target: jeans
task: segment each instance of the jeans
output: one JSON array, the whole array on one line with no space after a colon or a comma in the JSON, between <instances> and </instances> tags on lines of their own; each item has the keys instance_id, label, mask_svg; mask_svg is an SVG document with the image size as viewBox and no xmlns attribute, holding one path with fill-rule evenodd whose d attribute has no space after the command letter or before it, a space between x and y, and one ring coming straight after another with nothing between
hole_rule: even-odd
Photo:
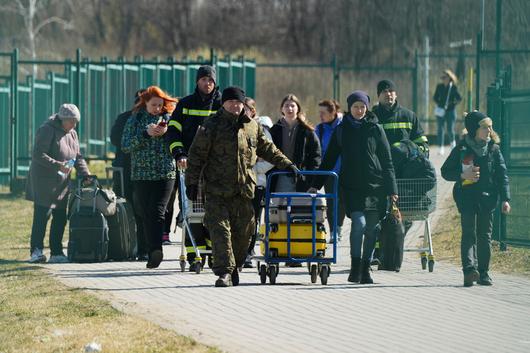
<instances>
[{"instance_id":1,"label":"jeans","mask_svg":"<svg viewBox=\"0 0 530 353\"><path fill-rule=\"evenodd\" d=\"M362 258L362 260L367 261L371 260L375 246L377 235L377 228L379 221L379 211L367 211L363 212L357 211L351 212L350 252L352 258ZM362 257L361 254L361 246L362 248ZM363 240L363 235L364 237L364 243Z\"/></svg>"},{"instance_id":2,"label":"jeans","mask_svg":"<svg viewBox=\"0 0 530 353\"><path fill-rule=\"evenodd\" d=\"M66 208L68 196L58 203L56 208L52 209L49 207L34 204L34 213L31 236L30 253L32 253L36 248L43 249L44 247L44 240L47 224L51 215L52 219L50 231L50 238L49 242L50 246L51 256L58 255L63 255L63 248L62 243L67 217Z\"/></svg>"},{"instance_id":3,"label":"jeans","mask_svg":"<svg viewBox=\"0 0 530 353\"><path fill-rule=\"evenodd\" d=\"M165 222L165 214L167 205L173 191L175 183L174 179L168 180L146 181L134 181L134 192L138 210L142 219L143 226L144 238L147 244L147 249L150 253L155 250L162 250L162 238Z\"/></svg>"},{"instance_id":4,"label":"jeans","mask_svg":"<svg viewBox=\"0 0 530 353\"><path fill-rule=\"evenodd\" d=\"M345 210L342 201L340 197L340 192L338 192L339 199L338 200L338 209L336 214L337 216L337 227L342 227L345 217ZM328 199L327 202L328 208L327 206L326 214L328 221L330 231L332 231L333 216L334 212L334 204L332 199ZM326 193L332 193L333 191L334 183L335 179L331 177L328 177L324 185L324 189Z\"/></svg>"},{"instance_id":5,"label":"jeans","mask_svg":"<svg viewBox=\"0 0 530 353\"><path fill-rule=\"evenodd\" d=\"M455 139L454 127L456 118L456 113L455 108L451 110L447 110L444 117L437 117L438 127L438 142L439 146L444 146L444 135L445 125L447 125L448 144L451 144Z\"/></svg>"},{"instance_id":6,"label":"jeans","mask_svg":"<svg viewBox=\"0 0 530 353\"><path fill-rule=\"evenodd\" d=\"M491 255L491 240L493 220L493 213L488 211L474 210L462 212L461 215L462 236L461 243L461 257L463 272L466 273L477 268L479 272L485 272L489 270L489 266Z\"/></svg>"}]
</instances>

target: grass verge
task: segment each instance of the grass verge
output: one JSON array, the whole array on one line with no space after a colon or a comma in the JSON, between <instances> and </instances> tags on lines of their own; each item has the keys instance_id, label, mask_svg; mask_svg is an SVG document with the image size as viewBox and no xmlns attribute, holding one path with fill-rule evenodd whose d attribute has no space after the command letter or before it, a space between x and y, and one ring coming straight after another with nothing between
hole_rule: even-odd
<instances>
[{"instance_id":1,"label":"grass verge","mask_svg":"<svg viewBox=\"0 0 530 353\"><path fill-rule=\"evenodd\" d=\"M92 342L101 344L103 352L218 352L217 349L202 345L187 337L177 335L172 331L164 329L141 318L118 311L107 302L85 292L64 286L43 269L25 262L29 256L29 236L32 219L32 203L0 193L0 352L82 352L85 345Z\"/></svg>"},{"instance_id":2,"label":"grass verge","mask_svg":"<svg viewBox=\"0 0 530 353\"><path fill-rule=\"evenodd\" d=\"M458 265L461 265L460 256L460 245L461 235L460 216L454 204L449 209L448 213L443 222L439 222L433 234L433 245L437 259L450 261ZM491 270L507 274L518 274L530 277L530 248L521 248L509 246L506 251L500 251L499 243L494 241L492 248Z\"/></svg>"}]
</instances>

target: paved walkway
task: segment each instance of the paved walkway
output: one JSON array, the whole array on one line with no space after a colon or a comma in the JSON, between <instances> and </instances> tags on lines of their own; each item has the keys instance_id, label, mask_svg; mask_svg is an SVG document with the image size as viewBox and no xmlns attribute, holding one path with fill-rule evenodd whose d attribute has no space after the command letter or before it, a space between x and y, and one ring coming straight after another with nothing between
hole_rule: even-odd
<instances>
[{"instance_id":1,"label":"paved walkway","mask_svg":"<svg viewBox=\"0 0 530 353\"><path fill-rule=\"evenodd\" d=\"M407 253L401 273L374 271L375 285L360 285L347 282L349 255L347 239L341 244L339 264L334 266L327 286L312 283L305 267L296 269L281 267L277 286L260 285L257 270L246 270L241 273L241 286L223 289L213 287L215 276L207 269L200 275L180 272L178 258L180 246L176 245L163 247L166 259L158 270L146 270L144 263L133 262L86 264L66 264L46 265L60 280L68 285L93 291L126 312L137 314L181 334L190 336L203 343L218 347L228 352L424 352L530 352L530 279L494 274L495 286L463 288L461 272L455 265L437 262L433 273L422 271L418 254ZM439 207L432 219L433 229L443 217L450 193L450 184L439 182ZM422 224L415 224L407 236L407 246L415 246L423 232ZM442 161L433 150L433 161L439 166ZM180 234L175 234L172 240L179 241Z\"/></svg>"}]
</instances>

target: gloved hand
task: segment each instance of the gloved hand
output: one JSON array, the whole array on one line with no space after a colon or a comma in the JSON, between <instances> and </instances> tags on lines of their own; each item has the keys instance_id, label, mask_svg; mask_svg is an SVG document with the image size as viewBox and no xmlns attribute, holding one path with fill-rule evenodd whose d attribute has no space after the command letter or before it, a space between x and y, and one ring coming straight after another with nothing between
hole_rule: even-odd
<instances>
[{"instance_id":1,"label":"gloved hand","mask_svg":"<svg viewBox=\"0 0 530 353\"><path fill-rule=\"evenodd\" d=\"M192 201L196 201L198 196L198 185L191 185L186 188L186 195L188 199Z\"/></svg>"},{"instance_id":2,"label":"gloved hand","mask_svg":"<svg viewBox=\"0 0 530 353\"><path fill-rule=\"evenodd\" d=\"M297 182L300 180L304 181L306 180L305 176L301 174L299 169L293 164L291 164L288 168L288 170L292 172L294 174L295 182Z\"/></svg>"}]
</instances>

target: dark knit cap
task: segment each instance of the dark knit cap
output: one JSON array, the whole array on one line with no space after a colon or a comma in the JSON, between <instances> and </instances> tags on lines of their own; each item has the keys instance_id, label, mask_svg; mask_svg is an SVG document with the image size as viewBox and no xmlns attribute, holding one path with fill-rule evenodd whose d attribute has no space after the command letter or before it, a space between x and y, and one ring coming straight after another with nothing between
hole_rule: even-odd
<instances>
[{"instance_id":1,"label":"dark knit cap","mask_svg":"<svg viewBox=\"0 0 530 353\"><path fill-rule=\"evenodd\" d=\"M216 81L216 71L214 67L208 65L204 65L204 66L199 67L196 77L196 82L200 80L203 77L208 77L212 78L215 83Z\"/></svg>"},{"instance_id":2,"label":"dark knit cap","mask_svg":"<svg viewBox=\"0 0 530 353\"><path fill-rule=\"evenodd\" d=\"M353 104L358 101L362 102L369 108L370 98L365 91L357 90L355 91L354 91L347 97L348 111L350 111Z\"/></svg>"},{"instance_id":3,"label":"dark knit cap","mask_svg":"<svg viewBox=\"0 0 530 353\"><path fill-rule=\"evenodd\" d=\"M476 131L480 126L480 122L488 117L485 114L478 111L474 111L467 114L464 121L466 130L467 130L469 136L473 137L476 135Z\"/></svg>"},{"instance_id":4,"label":"dark knit cap","mask_svg":"<svg viewBox=\"0 0 530 353\"><path fill-rule=\"evenodd\" d=\"M388 89L392 91L396 91L396 86L394 82L390 80L388 80L384 79L386 80L381 80L377 85L377 96L379 96L383 90Z\"/></svg>"},{"instance_id":5,"label":"dark knit cap","mask_svg":"<svg viewBox=\"0 0 530 353\"><path fill-rule=\"evenodd\" d=\"M222 103L229 100L237 100L243 103L245 102L245 97L246 99L245 93L241 88L234 86L230 87L228 87L223 90L222 95Z\"/></svg>"}]
</instances>

